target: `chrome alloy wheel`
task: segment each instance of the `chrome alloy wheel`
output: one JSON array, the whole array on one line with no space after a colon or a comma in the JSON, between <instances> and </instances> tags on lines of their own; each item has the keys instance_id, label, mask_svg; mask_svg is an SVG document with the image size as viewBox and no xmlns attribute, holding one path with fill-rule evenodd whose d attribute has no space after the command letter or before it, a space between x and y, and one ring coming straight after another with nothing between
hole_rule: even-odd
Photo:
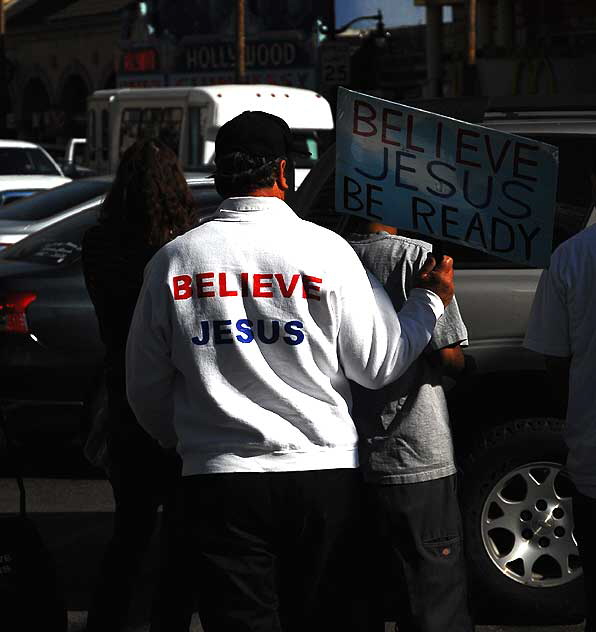
<instances>
[{"instance_id":1,"label":"chrome alloy wheel","mask_svg":"<svg viewBox=\"0 0 596 632\"><path fill-rule=\"evenodd\" d=\"M524 465L510 472L496 483L484 503L481 519L481 527L483 543L488 556L504 575L517 582L536 588L560 586L574 580L582 574L576 540L573 533L573 521L571 501L571 486L567 477L562 473L560 464L548 462L538 462Z\"/></svg>"}]
</instances>

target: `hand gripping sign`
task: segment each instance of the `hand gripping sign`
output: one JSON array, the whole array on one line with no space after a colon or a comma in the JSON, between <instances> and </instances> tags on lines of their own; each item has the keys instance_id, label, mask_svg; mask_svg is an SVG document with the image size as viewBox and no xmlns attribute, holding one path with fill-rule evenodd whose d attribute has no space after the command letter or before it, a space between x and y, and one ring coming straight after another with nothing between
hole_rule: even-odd
<instances>
[{"instance_id":1,"label":"hand gripping sign","mask_svg":"<svg viewBox=\"0 0 596 632\"><path fill-rule=\"evenodd\" d=\"M338 96L336 175L336 209L438 239L456 242L513 261L536 267L548 266L551 251L558 168L558 148L544 143L476 125L340 88Z\"/></svg>"}]
</instances>

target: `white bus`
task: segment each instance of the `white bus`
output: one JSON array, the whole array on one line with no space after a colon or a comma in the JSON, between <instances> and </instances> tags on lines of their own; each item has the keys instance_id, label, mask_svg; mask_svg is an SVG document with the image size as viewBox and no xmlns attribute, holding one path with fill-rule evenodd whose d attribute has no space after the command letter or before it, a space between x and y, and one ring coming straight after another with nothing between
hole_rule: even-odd
<instances>
[{"instance_id":1,"label":"white bus","mask_svg":"<svg viewBox=\"0 0 596 632\"><path fill-rule=\"evenodd\" d=\"M225 122L246 110L261 110L281 117L288 123L296 139L303 142L311 157L296 161L296 187L300 183L319 156L319 132L333 130L334 123L330 105L324 97L310 90L272 85L217 85L204 87L134 88L95 91L88 99L88 121L87 156L89 167L100 173L113 173L124 150L140 136L159 137L176 150L186 171L201 171L213 163L215 138L218 130Z\"/></svg>"}]
</instances>

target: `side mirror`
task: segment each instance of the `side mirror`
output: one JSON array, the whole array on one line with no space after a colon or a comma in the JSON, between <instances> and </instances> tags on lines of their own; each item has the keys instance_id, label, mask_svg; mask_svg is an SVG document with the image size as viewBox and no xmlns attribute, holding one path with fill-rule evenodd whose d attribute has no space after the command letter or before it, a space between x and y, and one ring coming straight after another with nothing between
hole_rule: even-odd
<instances>
[{"instance_id":1,"label":"side mirror","mask_svg":"<svg viewBox=\"0 0 596 632\"><path fill-rule=\"evenodd\" d=\"M79 178L80 174L75 163L70 162L63 167L63 172L65 176L74 179Z\"/></svg>"}]
</instances>

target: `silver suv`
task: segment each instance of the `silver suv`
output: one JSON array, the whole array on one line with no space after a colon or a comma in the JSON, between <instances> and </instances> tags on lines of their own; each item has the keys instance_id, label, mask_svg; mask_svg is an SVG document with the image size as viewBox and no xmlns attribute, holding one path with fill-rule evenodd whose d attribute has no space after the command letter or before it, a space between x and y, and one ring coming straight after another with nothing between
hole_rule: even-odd
<instances>
[{"instance_id":1,"label":"silver suv","mask_svg":"<svg viewBox=\"0 0 596 632\"><path fill-rule=\"evenodd\" d=\"M456 259L456 295L469 331L470 345L466 352L469 369L457 383L446 384L457 453L462 473L462 500L473 605L480 623L484 618L491 623L518 623L527 620L534 624L570 623L583 619L582 571L573 532L569 484L562 469L566 453L561 437L566 404L552 391L542 358L522 347L531 304L541 271L525 267L465 247L445 242L441 248ZM541 98L533 103L516 100L457 102L446 100L412 105L559 146L559 179L553 248L595 220L596 216L589 174L596 152L596 107ZM333 210L335 148L330 149L320 160L298 192L292 204L300 215L342 233L343 221Z\"/></svg>"}]
</instances>

